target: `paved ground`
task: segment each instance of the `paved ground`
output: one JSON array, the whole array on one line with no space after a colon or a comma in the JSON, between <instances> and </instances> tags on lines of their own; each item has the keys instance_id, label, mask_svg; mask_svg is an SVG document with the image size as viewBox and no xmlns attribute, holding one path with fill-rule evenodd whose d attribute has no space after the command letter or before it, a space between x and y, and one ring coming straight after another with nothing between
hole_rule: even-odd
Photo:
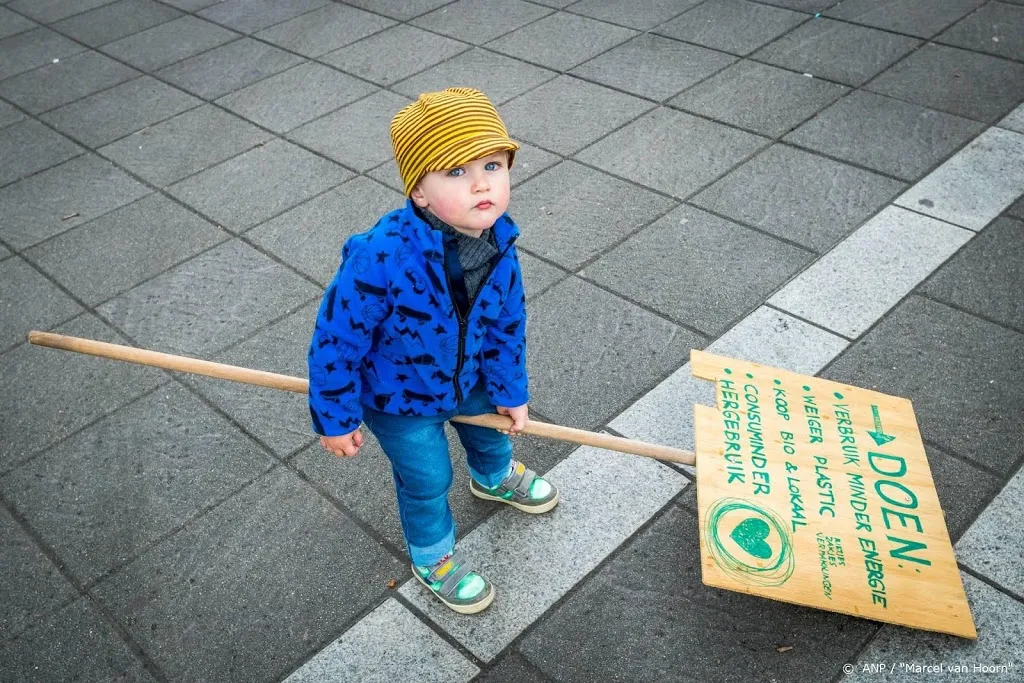
<instances>
[{"instance_id":1,"label":"paved ground","mask_svg":"<svg viewBox=\"0 0 1024 683\"><path fill-rule=\"evenodd\" d=\"M0 0L0 679L10 680L274 681L278 680L751 681L918 680L901 662L990 667L963 677L1024 681L1024 539L1020 362L1024 354L1024 6L1023 0L645 0L457 0ZM353 462L329 458L312 441L302 397L31 347L25 333L41 328L300 375L314 312L343 240L401 202L386 124L410 96L451 85L477 85L494 99L523 147L514 176L513 214L519 223L530 312L530 370L535 418L685 447L692 446L692 404L711 401L711 389L689 377L688 350L703 348L912 398L980 634L976 644L702 587L691 473L643 459L523 438L518 454L563 486L564 503L546 519L527 519L469 498L463 473L452 496L464 545L496 581L501 595L491 611L473 619L442 612L409 580L384 457L372 441Z\"/></svg>"}]
</instances>

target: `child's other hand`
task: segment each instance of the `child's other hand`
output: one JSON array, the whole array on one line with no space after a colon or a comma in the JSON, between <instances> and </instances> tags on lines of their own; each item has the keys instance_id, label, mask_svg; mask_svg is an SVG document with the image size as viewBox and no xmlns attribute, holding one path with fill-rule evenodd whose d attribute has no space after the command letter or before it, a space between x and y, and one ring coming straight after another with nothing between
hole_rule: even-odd
<instances>
[{"instance_id":1,"label":"child's other hand","mask_svg":"<svg viewBox=\"0 0 1024 683\"><path fill-rule=\"evenodd\" d=\"M511 436L515 436L519 432L524 429L528 420L528 406L525 404L517 407L505 407L497 406L496 409L499 414L506 415L513 419L513 423L508 430L501 430L502 432Z\"/></svg>"},{"instance_id":2,"label":"child's other hand","mask_svg":"<svg viewBox=\"0 0 1024 683\"><path fill-rule=\"evenodd\" d=\"M328 451L339 457L351 457L356 455L359 449L363 444L363 436L358 428L349 434L336 436L321 436L321 445Z\"/></svg>"}]
</instances>

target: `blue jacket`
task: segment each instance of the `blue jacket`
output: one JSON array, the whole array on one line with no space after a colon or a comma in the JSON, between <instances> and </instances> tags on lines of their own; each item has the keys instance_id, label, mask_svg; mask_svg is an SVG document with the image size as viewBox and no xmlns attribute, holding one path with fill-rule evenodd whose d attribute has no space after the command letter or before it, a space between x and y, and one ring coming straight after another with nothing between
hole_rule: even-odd
<instances>
[{"instance_id":1,"label":"blue jacket","mask_svg":"<svg viewBox=\"0 0 1024 683\"><path fill-rule=\"evenodd\" d=\"M308 354L309 404L313 428L320 435L334 436L350 433L362 423L362 405L368 405L379 411L403 415L435 415L453 410L483 376L493 405L511 407L527 404L529 398L525 362L525 299L519 262L514 243L520 232L506 213L492 227L499 255L462 321L453 302L450 278L445 267L445 245L442 233L419 218L410 199L405 207L384 215L371 230L349 237L342 250L342 262L321 303Z\"/></svg>"}]
</instances>

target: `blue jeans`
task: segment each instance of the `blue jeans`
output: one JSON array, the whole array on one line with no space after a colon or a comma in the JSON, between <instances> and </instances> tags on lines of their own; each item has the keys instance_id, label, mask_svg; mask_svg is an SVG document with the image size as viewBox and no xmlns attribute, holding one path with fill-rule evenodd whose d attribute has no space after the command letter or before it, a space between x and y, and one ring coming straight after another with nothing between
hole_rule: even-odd
<instances>
[{"instance_id":1,"label":"blue jeans","mask_svg":"<svg viewBox=\"0 0 1024 683\"><path fill-rule=\"evenodd\" d=\"M415 565L426 566L436 563L454 548L455 526L447 497L454 477L444 423L454 416L493 413L495 409L481 383L467 395L455 411L433 416L404 416L382 413L364 405L363 421L378 440L391 463L401 523L411 560ZM452 423L467 454L467 463L470 474L477 483L489 488L498 485L508 474L512 453L511 439L495 429L457 423Z\"/></svg>"}]
</instances>

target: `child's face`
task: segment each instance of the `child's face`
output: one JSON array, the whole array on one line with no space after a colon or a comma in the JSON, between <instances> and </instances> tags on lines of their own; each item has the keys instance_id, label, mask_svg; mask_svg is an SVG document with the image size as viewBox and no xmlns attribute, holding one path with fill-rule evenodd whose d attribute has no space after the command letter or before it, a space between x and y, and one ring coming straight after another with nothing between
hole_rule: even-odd
<instances>
[{"instance_id":1,"label":"child's face","mask_svg":"<svg viewBox=\"0 0 1024 683\"><path fill-rule=\"evenodd\" d=\"M411 196L416 205L429 211L453 227L478 236L480 231L490 228L507 209L510 195L510 184L507 152L501 151L467 163L454 169L432 172L424 176L413 190Z\"/></svg>"}]
</instances>

